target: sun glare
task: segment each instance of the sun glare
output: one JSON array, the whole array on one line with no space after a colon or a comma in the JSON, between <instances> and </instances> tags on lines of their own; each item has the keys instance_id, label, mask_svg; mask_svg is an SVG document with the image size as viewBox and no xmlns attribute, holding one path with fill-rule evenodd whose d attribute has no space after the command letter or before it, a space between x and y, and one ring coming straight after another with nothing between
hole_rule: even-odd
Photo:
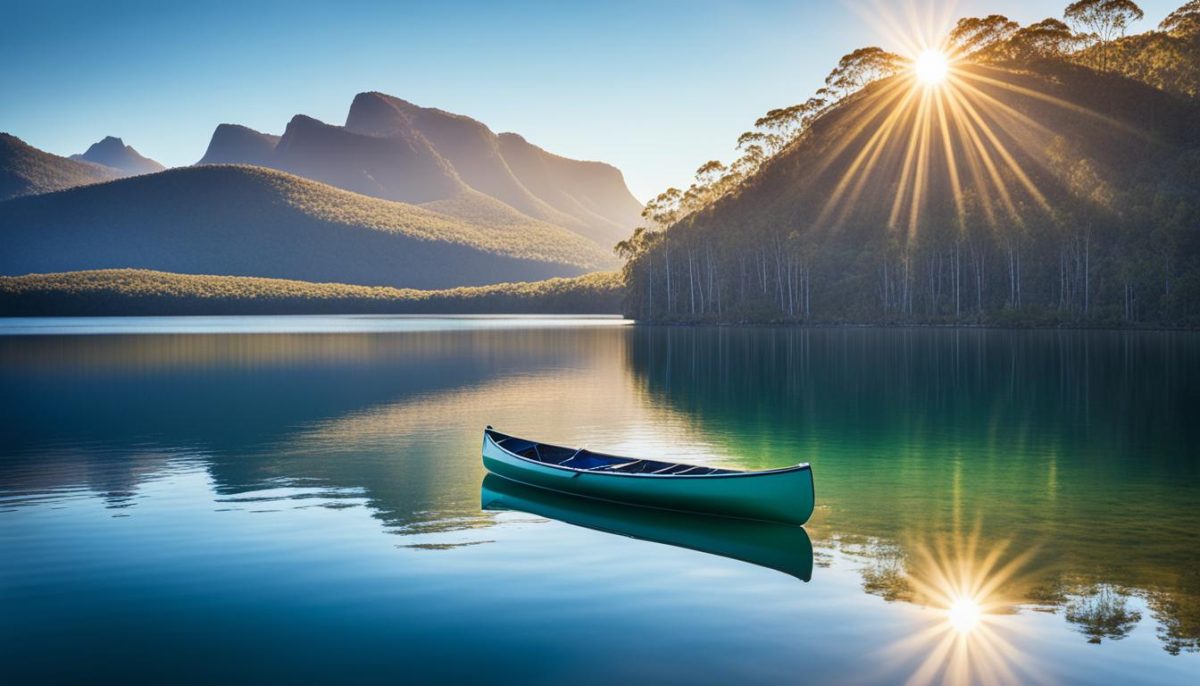
<instances>
[{"instance_id":1,"label":"sun glare","mask_svg":"<svg viewBox=\"0 0 1200 686\"><path fill-rule=\"evenodd\" d=\"M927 86L937 86L944 82L948 75L949 69L948 59L944 53L935 49L929 49L920 54L914 62L914 69L917 79Z\"/></svg>"},{"instance_id":2,"label":"sun glare","mask_svg":"<svg viewBox=\"0 0 1200 686\"><path fill-rule=\"evenodd\" d=\"M979 602L969 597L960 597L947 609L948 620L952 627L961 634L968 633L980 623L983 612Z\"/></svg>"}]
</instances>

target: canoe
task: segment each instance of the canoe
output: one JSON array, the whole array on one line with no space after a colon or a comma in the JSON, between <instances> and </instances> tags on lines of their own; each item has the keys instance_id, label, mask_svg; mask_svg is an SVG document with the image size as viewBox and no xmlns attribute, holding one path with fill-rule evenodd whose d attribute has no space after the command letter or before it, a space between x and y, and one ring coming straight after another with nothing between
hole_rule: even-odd
<instances>
[{"instance_id":1,"label":"canoe","mask_svg":"<svg viewBox=\"0 0 1200 686\"><path fill-rule=\"evenodd\" d=\"M811 541L803 527L773 522L755 521L633 506L574 496L529 486L490 474L485 477L481 489L481 507L487 511L506 510L524 512L585 528L635 539L687 549L740 561L781 572L806 582L811 579L814 559Z\"/></svg>"},{"instance_id":2,"label":"canoe","mask_svg":"<svg viewBox=\"0 0 1200 686\"><path fill-rule=\"evenodd\" d=\"M541 443L501 433L489 427L484 432L482 453L484 465L490 473L520 483L559 492L614 502L671 510L801 525L811 517L815 498L811 468L807 463L779 469L751 472L625 457Z\"/></svg>"}]
</instances>

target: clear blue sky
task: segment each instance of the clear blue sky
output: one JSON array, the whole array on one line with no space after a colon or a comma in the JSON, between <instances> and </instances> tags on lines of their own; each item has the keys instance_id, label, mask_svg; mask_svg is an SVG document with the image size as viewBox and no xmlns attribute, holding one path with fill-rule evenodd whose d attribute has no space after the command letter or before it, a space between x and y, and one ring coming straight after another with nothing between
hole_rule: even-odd
<instances>
[{"instance_id":1,"label":"clear blue sky","mask_svg":"<svg viewBox=\"0 0 1200 686\"><path fill-rule=\"evenodd\" d=\"M776 1L697 0L585 3L563 0L544 2L275 2L78 2L54 0L4 0L0 15L0 59L5 76L0 95L0 129L58 155L79 152L105 135L114 135L171 167L199 160L217 123L231 122L278 134L296 112L341 125L354 93L373 89L478 118L497 131L515 131L553 152L576 158L604 160L621 167L634 194L644 200L668 185L686 184L695 168L706 159L730 160L734 139L767 109L807 98L842 54L867 44L900 47L868 17L930 11L965 17L999 11L1023 23L1060 15L1066 0L962 0L952 3L921 0ZM1183 0L1142 0L1147 17L1134 31L1149 29Z\"/></svg>"}]
</instances>

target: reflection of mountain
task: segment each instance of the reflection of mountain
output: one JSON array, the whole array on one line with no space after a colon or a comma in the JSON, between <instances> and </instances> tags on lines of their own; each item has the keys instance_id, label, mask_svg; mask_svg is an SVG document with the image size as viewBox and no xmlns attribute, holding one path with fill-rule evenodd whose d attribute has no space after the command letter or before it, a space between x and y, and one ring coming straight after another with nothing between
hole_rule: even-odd
<instances>
[{"instance_id":1,"label":"reflection of mountain","mask_svg":"<svg viewBox=\"0 0 1200 686\"><path fill-rule=\"evenodd\" d=\"M387 526L415 532L476 525L489 519L479 514L477 486L483 474L478 451L482 427L491 422L528 426L528 416L542 414L538 435L561 436L594 417L615 410L651 423L623 373L621 330L470 330L368 335L223 335L56 337L0 337L0 442L7 452L0 461L0 485L16 493L87 489L113 494L133 492L139 481L168 467L165 458L154 467L130 454L155 454L202 463L222 497L291 486L360 492ZM569 397L580 387L598 391L540 412L547 388L556 388Z\"/></svg>"},{"instance_id":2,"label":"reflection of mountain","mask_svg":"<svg viewBox=\"0 0 1200 686\"><path fill-rule=\"evenodd\" d=\"M912 542L935 536L960 534L980 521L984 548L1009 539L1041 550L1029 566L1041 570L1027 600L1059 605L1105 583L1145 595L1168 643L1200 648L1200 608L1195 578L1200 556L1188 534L1200 528L1200 510L1183 482L1197 475L1200 428L1191 416L1200 399L1200 362L1194 338L1156 333L1029 332L907 330L683 329L637 328L628 339L630 364L652 399L689 414L746 467L771 467L806 459L813 463L819 507L809 530L818 545L833 546L865 559L867 589L888 598L905 598Z\"/></svg>"},{"instance_id":3,"label":"reflection of mountain","mask_svg":"<svg viewBox=\"0 0 1200 686\"><path fill-rule=\"evenodd\" d=\"M527 486L488 474L481 488L480 499L484 510L516 510L554 519L579 526L658 543L680 547L747 562L779 571L805 581L811 580L813 564L812 544L803 527L644 508L618 504L563 494Z\"/></svg>"}]
</instances>

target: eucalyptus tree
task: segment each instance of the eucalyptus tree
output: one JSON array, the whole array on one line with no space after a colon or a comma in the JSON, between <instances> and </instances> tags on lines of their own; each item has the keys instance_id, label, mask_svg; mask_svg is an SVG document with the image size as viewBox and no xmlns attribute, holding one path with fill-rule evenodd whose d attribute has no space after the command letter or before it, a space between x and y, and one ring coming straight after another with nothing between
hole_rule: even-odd
<instances>
[{"instance_id":1,"label":"eucalyptus tree","mask_svg":"<svg viewBox=\"0 0 1200 686\"><path fill-rule=\"evenodd\" d=\"M828 92L844 97L857 91L874 81L891 76L900 71L905 61L897 54L886 51L878 47L872 46L858 49L842 57L837 65L826 78L825 82Z\"/></svg>"},{"instance_id":2,"label":"eucalyptus tree","mask_svg":"<svg viewBox=\"0 0 1200 686\"><path fill-rule=\"evenodd\" d=\"M1078 40L1073 31L1062 21L1052 18L1048 18L1017 30L1009 40L1007 50L1013 59L1026 60L1037 58L1054 58L1061 57L1070 52Z\"/></svg>"},{"instance_id":3,"label":"eucalyptus tree","mask_svg":"<svg viewBox=\"0 0 1200 686\"><path fill-rule=\"evenodd\" d=\"M960 19L948 36L951 48L956 58L980 62L992 61L1001 57L1002 49L1007 42L1018 30L1019 24L1002 15L994 14L982 18L970 17Z\"/></svg>"},{"instance_id":4,"label":"eucalyptus tree","mask_svg":"<svg viewBox=\"0 0 1200 686\"><path fill-rule=\"evenodd\" d=\"M1160 30L1175 37L1200 36L1200 0L1190 0L1167 16L1159 25Z\"/></svg>"},{"instance_id":5,"label":"eucalyptus tree","mask_svg":"<svg viewBox=\"0 0 1200 686\"><path fill-rule=\"evenodd\" d=\"M1098 47L1097 51L1098 67L1100 71L1108 71L1111 46L1113 41L1123 36L1131 23L1144 17L1143 10L1132 0L1077 0L1066 7L1063 17L1081 33L1086 32L1083 37L1096 43Z\"/></svg>"}]
</instances>

